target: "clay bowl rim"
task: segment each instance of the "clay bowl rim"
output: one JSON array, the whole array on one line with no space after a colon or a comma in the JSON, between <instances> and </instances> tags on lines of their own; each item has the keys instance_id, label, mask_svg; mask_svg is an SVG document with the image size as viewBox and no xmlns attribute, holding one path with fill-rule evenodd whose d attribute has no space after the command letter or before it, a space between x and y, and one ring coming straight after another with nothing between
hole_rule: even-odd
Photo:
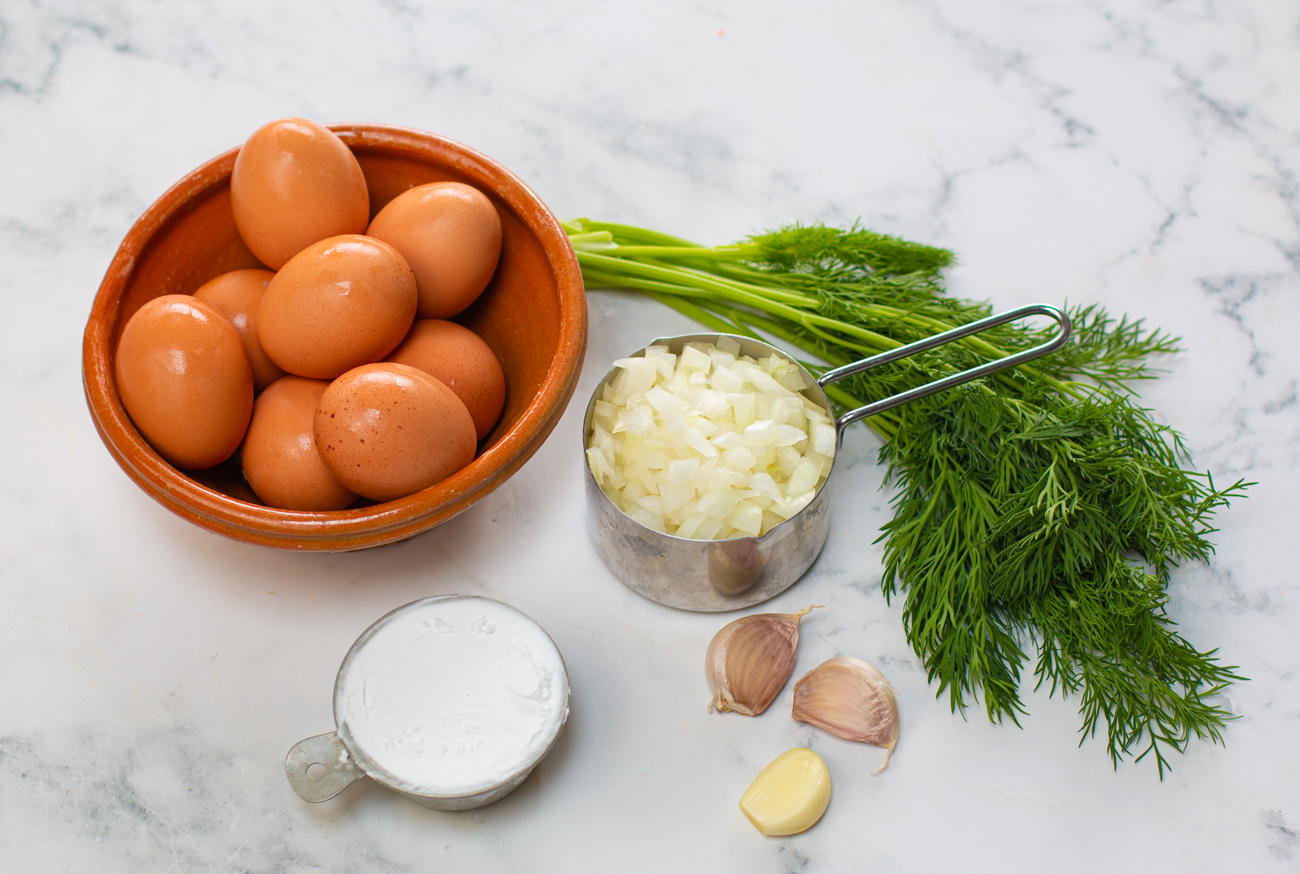
<instances>
[{"instance_id":1,"label":"clay bowl rim","mask_svg":"<svg viewBox=\"0 0 1300 874\"><path fill-rule=\"evenodd\" d=\"M351 147L398 156L436 158L436 166L464 175L509 207L539 242L556 282L560 313L557 348L543 382L519 419L464 469L440 483L409 496L363 508L322 512L281 510L239 500L195 481L162 459L134 428L119 398L109 349L124 290L138 259L156 235L193 202L229 179L239 147L228 150L191 171L153 203L131 227L114 255L94 300L83 338L82 375L87 404L101 439L119 465L147 494L189 521L237 540L288 549L338 551L366 548L405 539L451 518L500 485L534 453L557 424L576 388L586 344L587 310L579 265L567 236L556 217L527 185L498 162L464 145L432 133L398 126L350 123L325 125Z\"/></svg>"}]
</instances>

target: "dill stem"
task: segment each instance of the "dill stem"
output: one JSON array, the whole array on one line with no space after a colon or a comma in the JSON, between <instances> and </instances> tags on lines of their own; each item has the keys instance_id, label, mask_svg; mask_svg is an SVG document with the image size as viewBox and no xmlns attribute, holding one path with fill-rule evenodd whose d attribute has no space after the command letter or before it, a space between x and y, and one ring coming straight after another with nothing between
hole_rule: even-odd
<instances>
[{"instance_id":1,"label":"dill stem","mask_svg":"<svg viewBox=\"0 0 1300 874\"><path fill-rule=\"evenodd\" d=\"M888 351L904 344L870 330L802 310L760 294L738 288L732 284L708 279L698 274L615 259L589 253L579 253L579 264L592 264L593 284L599 285L598 280L604 276L614 281L610 287L633 287L707 299L719 296L737 303L753 306L772 315L779 315L797 323L810 327L817 326L837 330L871 343L881 351Z\"/></svg>"},{"instance_id":2,"label":"dill stem","mask_svg":"<svg viewBox=\"0 0 1300 874\"><path fill-rule=\"evenodd\" d=\"M692 246L620 246L600 252L575 249L581 267L591 266L591 280L595 285L597 277L605 278L613 285L703 297L718 294L774 315L780 315L810 327L828 328L870 343L870 348L882 353L906 344L846 322L803 310L815 308L819 301L807 293L773 288L770 274L737 265L729 265L731 273L743 272L750 279L768 281L761 286L755 282L723 279L700 270L679 265L661 265L644 261L644 255L659 256L669 251L696 256L718 250ZM938 333L955 328L955 324L881 304L861 304L860 308L864 315L874 316L883 321L900 321L927 333ZM1032 364L1022 364L1017 368L1024 377L1044 381L1058 390L1081 397L1074 385L1043 372ZM977 335L957 341L993 360L1007 357L1011 352ZM679 285L680 291L670 292L665 286L633 285L629 279L636 276ZM625 254L642 256L634 259L617 257ZM741 247L727 247L738 252ZM1000 374L1001 380L1012 377Z\"/></svg>"}]
</instances>

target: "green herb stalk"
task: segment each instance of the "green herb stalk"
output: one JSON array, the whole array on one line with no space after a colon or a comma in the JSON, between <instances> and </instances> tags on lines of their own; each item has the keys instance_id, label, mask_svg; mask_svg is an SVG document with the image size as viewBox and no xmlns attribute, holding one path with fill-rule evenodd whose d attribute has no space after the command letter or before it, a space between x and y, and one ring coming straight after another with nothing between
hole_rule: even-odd
<instances>
[{"instance_id":1,"label":"green herb stalk","mask_svg":"<svg viewBox=\"0 0 1300 874\"><path fill-rule=\"evenodd\" d=\"M991 721L1017 720L1025 709L1018 689L1030 646L1037 650L1036 686L1080 698L1082 743L1104 725L1111 761L1152 754L1161 778L1169 766L1168 751L1182 751L1193 736L1220 742L1228 713L1212 698L1238 676L1211 651L1200 651L1180 637L1165 611L1170 569L1181 561L1209 559L1210 517L1248 484L1216 489L1208 474L1194 472L1181 438L1135 401L1128 384L1154 375L1146 363L1150 355L1176 351L1176 339L1090 305L1069 310L1077 339L1050 356L870 417L866 422L885 439L879 455L897 489L894 518L884 526L884 595L904 597L903 623L909 641L955 712L980 697ZM989 306L943 296L940 271L954 261L950 252L863 230L791 225L731 245L709 248L643 229L580 219L566 224L588 288L637 288L714 330L779 340L835 367L988 316ZM827 386L827 395L843 411L1043 342L1053 332L1016 322Z\"/></svg>"}]
</instances>

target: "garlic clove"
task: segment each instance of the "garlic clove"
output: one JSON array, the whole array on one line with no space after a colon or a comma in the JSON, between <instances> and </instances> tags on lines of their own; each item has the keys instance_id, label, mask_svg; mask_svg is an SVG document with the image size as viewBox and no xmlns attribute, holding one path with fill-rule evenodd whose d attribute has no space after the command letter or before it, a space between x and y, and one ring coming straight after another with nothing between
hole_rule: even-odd
<instances>
[{"instance_id":1,"label":"garlic clove","mask_svg":"<svg viewBox=\"0 0 1300 874\"><path fill-rule=\"evenodd\" d=\"M818 605L812 605L794 614L756 614L735 620L720 630L710 642L706 655L705 672L713 697L708 709L716 708L719 712L732 711L748 716L758 715L768 707L784 687L794 668L799 632L800 619Z\"/></svg>"},{"instance_id":2,"label":"garlic clove","mask_svg":"<svg viewBox=\"0 0 1300 874\"><path fill-rule=\"evenodd\" d=\"M769 836L781 836L801 833L816 823L827 809L831 794L831 782L829 772L822 758L809 749L798 747L781 754L762 770L742 795L738 805L760 832Z\"/></svg>"},{"instance_id":3,"label":"garlic clove","mask_svg":"<svg viewBox=\"0 0 1300 874\"><path fill-rule=\"evenodd\" d=\"M879 670L863 660L851 657L836 657L825 662L802 677L795 685L792 715L795 720L809 723L842 738L880 746L887 750L885 761L873 774L878 774L887 766L898 739L900 722L895 690Z\"/></svg>"}]
</instances>

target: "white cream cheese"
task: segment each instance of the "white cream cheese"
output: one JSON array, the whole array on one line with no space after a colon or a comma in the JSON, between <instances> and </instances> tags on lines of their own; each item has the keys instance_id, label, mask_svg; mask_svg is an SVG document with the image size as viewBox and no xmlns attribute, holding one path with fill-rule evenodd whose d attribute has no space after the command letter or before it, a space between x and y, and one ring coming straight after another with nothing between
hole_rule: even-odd
<instances>
[{"instance_id":1,"label":"white cream cheese","mask_svg":"<svg viewBox=\"0 0 1300 874\"><path fill-rule=\"evenodd\" d=\"M533 767L551 745L568 714L568 681L562 658L550 637L531 618L498 601L471 596L448 596L413 602L381 619L354 646L339 672L335 690L335 714L341 737L360 756L367 758L409 791L431 795L466 795L492 788Z\"/></svg>"}]
</instances>

